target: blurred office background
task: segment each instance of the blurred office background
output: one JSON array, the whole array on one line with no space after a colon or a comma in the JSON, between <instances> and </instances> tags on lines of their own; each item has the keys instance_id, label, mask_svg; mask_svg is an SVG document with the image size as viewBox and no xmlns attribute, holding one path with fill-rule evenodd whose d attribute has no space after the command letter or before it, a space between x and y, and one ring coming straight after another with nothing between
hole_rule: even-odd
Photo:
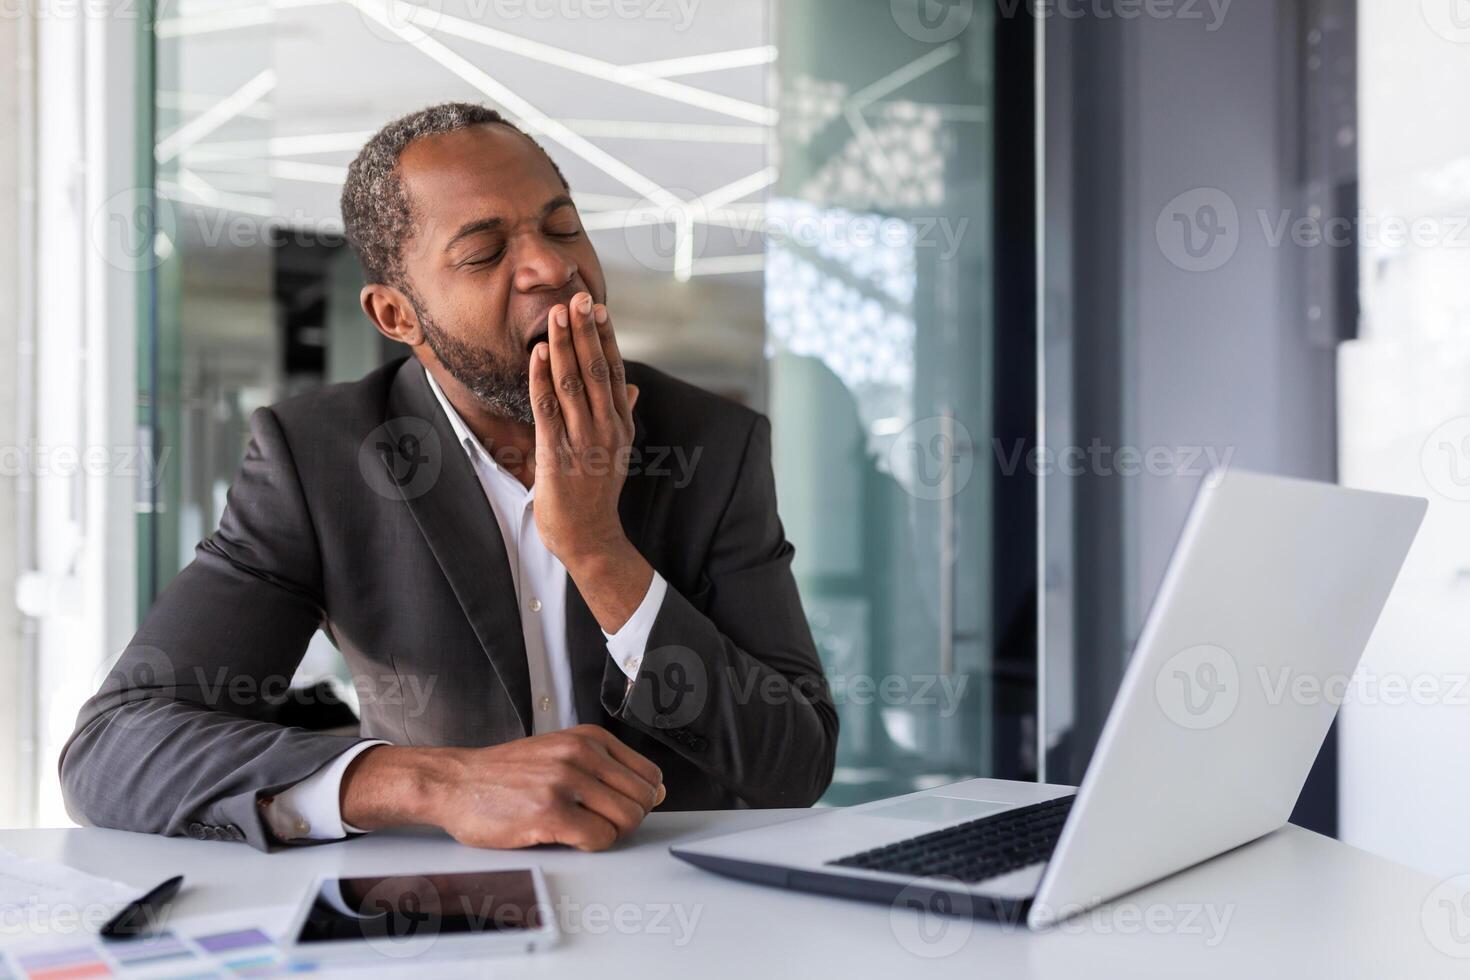
<instances>
[{"instance_id":1,"label":"blurred office background","mask_svg":"<svg viewBox=\"0 0 1470 980\"><path fill-rule=\"evenodd\" d=\"M1461 0L1252 0L1235 3L1025 3L1020 0L172 0L78 4L34 0L0 17L0 125L14 133L0 159L0 267L0 351L0 591L0 786L0 826L64 823L54 762L81 705L152 601L217 523L254 408L401 357L360 315L357 261L342 241L337 199L347 164L370 133L394 116L445 99L485 101L536 132L563 168L606 268L623 351L771 415L780 502L811 624L839 697L843 731L831 803L848 803L976 775L1079 780L1192 497L1210 461L1431 497L1430 516L1363 665L1369 675L1430 679L1437 696L1361 698L1346 705L1298 808L1298 822L1438 874L1462 871L1469 856L1470 698L1464 604L1470 587L1470 279L1470 13ZM318 635L296 682L346 685L332 646Z\"/></svg>"}]
</instances>

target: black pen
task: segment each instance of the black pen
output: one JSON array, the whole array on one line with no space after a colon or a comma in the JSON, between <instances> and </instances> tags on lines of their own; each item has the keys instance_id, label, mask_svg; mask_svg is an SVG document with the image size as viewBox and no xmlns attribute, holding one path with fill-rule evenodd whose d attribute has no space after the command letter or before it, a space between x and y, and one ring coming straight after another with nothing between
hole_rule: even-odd
<instances>
[{"instance_id":1,"label":"black pen","mask_svg":"<svg viewBox=\"0 0 1470 980\"><path fill-rule=\"evenodd\" d=\"M183 883L183 876L179 875L166 880L139 898L127 904L108 922L100 930L100 936L109 939L131 939L142 935L145 929L157 921L164 906L177 895Z\"/></svg>"}]
</instances>

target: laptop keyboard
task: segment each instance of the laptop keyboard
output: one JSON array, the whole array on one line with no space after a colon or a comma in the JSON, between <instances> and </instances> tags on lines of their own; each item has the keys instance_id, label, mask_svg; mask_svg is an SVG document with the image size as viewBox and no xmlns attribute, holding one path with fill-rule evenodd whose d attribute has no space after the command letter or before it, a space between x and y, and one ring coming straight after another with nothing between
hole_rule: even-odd
<instances>
[{"instance_id":1,"label":"laptop keyboard","mask_svg":"<svg viewBox=\"0 0 1470 980\"><path fill-rule=\"evenodd\" d=\"M1075 797L1068 796L971 821L828 862L831 865L919 877L948 876L963 882L979 882L1047 860L1055 846Z\"/></svg>"}]
</instances>

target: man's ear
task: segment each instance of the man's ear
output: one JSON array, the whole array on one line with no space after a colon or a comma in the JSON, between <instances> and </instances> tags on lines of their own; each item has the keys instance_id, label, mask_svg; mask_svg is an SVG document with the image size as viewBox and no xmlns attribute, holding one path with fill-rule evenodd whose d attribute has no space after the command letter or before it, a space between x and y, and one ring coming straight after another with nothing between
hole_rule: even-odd
<instances>
[{"instance_id":1,"label":"man's ear","mask_svg":"<svg viewBox=\"0 0 1470 980\"><path fill-rule=\"evenodd\" d=\"M360 293L360 303L364 312L380 333L392 340L411 346L417 346L424 342L423 332L415 309L403 292L395 287L378 283L365 285Z\"/></svg>"}]
</instances>

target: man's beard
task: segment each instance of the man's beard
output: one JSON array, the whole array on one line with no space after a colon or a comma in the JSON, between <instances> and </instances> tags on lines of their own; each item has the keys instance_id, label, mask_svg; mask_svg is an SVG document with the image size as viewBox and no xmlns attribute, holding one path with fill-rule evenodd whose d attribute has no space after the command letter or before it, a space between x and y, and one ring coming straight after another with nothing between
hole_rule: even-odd
<instances>
[{"instance_id":1,"label":"man's beard","mask_svg":"<svg viewBox=\"0 0 1470 980\"><path fill-rule=\"evenodd\" d=\"M521 423L534 424L534 417L530 398L528 364L506 363L488 351L471 345L451 336L437 325L418 302L415 307L429 347L450 375L480 400L487 409L496 414Z\"/></svg>"}]
</instances>

